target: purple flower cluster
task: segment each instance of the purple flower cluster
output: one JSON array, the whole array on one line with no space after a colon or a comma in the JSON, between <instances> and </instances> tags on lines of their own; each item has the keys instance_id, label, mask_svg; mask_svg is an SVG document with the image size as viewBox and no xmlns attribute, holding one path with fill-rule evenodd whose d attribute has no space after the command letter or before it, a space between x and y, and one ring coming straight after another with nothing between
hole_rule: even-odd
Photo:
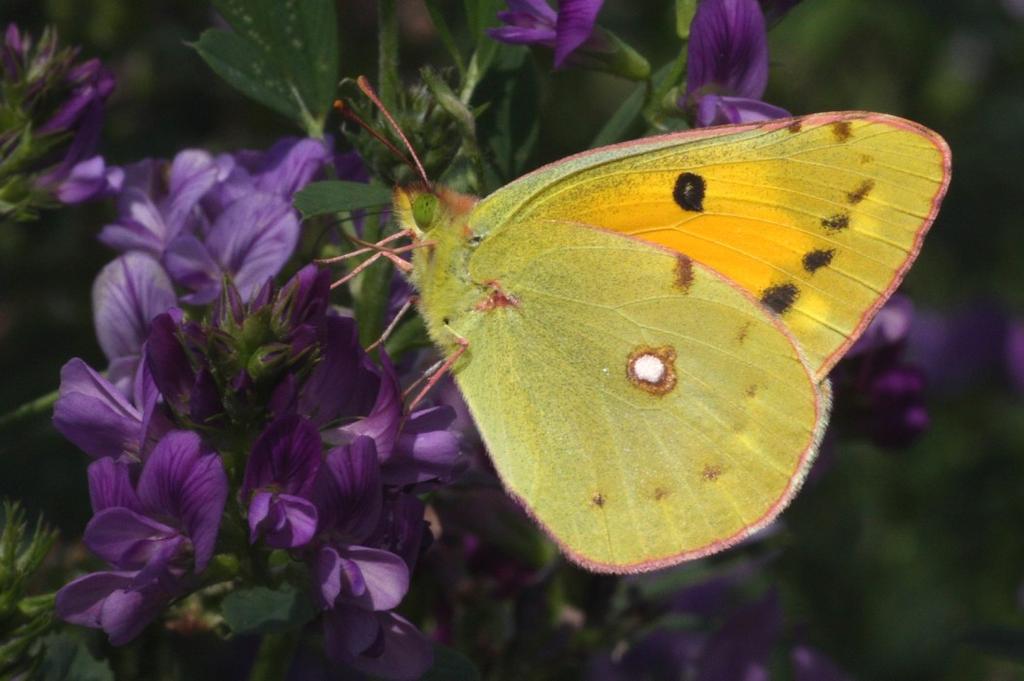
<instances>
[{"instance_id":1,"label":"purple flower cluster","mask_svg":"<svg viewBox=\"0 0 1024 681\"><path fill-rule=\"evenodd\" d=\"M8 206L30 199L23 194L32 192L67 203L76 203L116 191L124 177L119 169L107 169L101 156L94 156L102 127L105 103L115 87L114 75L95 58L76 64L77 49L59 49L56 31L44 30L37 43L13 23L7 26L0 49L0 71L5 100L0 106L6 124L0 135L0 194ZM28 187L20 185L18 175L31 177Z\"/></svg>"},{"instance_id":2,"label":"purple flower cluster","mask_svg":"<svg viewBox=\"0 0 1024 681\"><path fill-rule=\"evenodd\" d=\"M295 193L319 174L332 157L326 142L310 139L283 139L264 152L244 151L216 156L199 149L181 151L171 162L149 159L124 167L122 186L117 196L118 212L116 220L102 229L99 239L109 246L124 253L102 270L93 287L94 321L100 345L109 360L108 377L123 389L133 378L150 320L180 303L199 305L209 303L218 295L225 280L230 280L246 301L271 277L277 274L291 256L298 241L300 220L291 203Z\"/></svg>"},{"instance_id":3,"label":"purple flower cluster","mask_svg":"<svg viewBox=\"0 0 1024 681\"><path fill-rule=\"evenodd\" d=\"M789 116L789 112L761 100L767 85L768 69L768 49L765 17L757 0L703 0L699 5L692 21L688 53L686 91L680 102L681 108L693 111L695 123L698 127L735 123L751 122Z\"/></svg>"},{"instance_id":4,"label":"purple flower cluster","mask_svg":"<svg viewBox=\"0 0 1024 681\"><path fill-rule=\"evenodd\" d=\"M130 640L172 601L202 586L201 575L213 556L220 526L241 517L252 551L288 550L296 562L307 566L323 616L326 647L332 657L367 672L393 678L416 678L431 662L431 646L409 622L392 612L406 594L425 528L423 504L413 492L453 476L458 459L458 439L448 428L456 415L448 406L405 412L398 380L385 355L376 363L359 345L355 322L329 309L330 274L308 265L276 292L266 283L248 301L236 287L226 284L204 321L190 320L176 307L156 315L145 334L128 394L76 358L66 365L54 417L55 427L92 457L89 476L94 513L85 534L86 545L113 568L78 578L58 592L57 612L65 620L105 630L116 645ZM124 297L139 290L124 286Z\"/></svg>"}]
</instances>

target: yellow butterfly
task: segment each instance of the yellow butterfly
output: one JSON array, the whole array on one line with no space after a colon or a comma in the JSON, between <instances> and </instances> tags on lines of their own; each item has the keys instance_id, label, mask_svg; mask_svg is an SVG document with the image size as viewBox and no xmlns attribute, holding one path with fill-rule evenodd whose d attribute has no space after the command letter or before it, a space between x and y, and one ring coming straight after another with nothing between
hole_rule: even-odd
<instances>
[{"instance_id":1,"label":"yellow butterfly","mask_svg":"<svg viewBox=\"0 0 1024 681\"><path fill-rule=\"evenodd\" d=\"M534 171L481 200L442 189L396 189L395 206L401 225L428 247L416 249L411 279L420 293L419 307L433 340L452 361L452 370L504 484L572 559L595 571L633 572L659 568L719 551L770 523L792 498L810 466L827 423L831 401L826 376L898 285L915 258L951 178L949 148L939 135L910 121L882 114L851 112L823 114L745 125L719 127L643 139L581 153Z\"/></svg>"}]
</instances>

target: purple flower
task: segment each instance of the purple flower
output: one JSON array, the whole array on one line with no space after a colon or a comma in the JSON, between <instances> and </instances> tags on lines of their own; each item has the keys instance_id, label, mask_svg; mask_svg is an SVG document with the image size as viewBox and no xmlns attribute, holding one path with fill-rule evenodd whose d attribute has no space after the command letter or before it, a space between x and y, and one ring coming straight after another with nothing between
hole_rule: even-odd
<instances>
[{"instance_id":1,"label":"purple flower","mask_svg":"<svg viewBox=\"0 0 1024 681\"><path fill-rule=\"evenodd\" d=\"M757 0L702 0L692 20L688 54L686 93L680 104L694 110L697 127L762 120L789 116L787 111L760 101L767 85L768 69L768 52L765 19Z\"/></svg>"},{"instance_id":2,"label":"purple flower","mask_svg":"<svg viewBox=\"0 0 1024 681\"><path fill-rule=\"evenodd\" d=\"M209 425L222 411L221 398L210 367L203 354L202 344L206 342L205 334L198 324L191 322L183 323L181 312L176 309L153 318L146 346L145 362L164 401L178 417L199 425Z\"/></svg>"},{"instance_id":3,"label":"purple flower","mask_svg":"<svg viewBox=\"0 0 1024 681\"><path fill-rule=\"evenodd\" d=\"M914 306L907 297L899 294L893 296L874 318L834 373L838 404L853 410L855 418L878 446L896 448L909 446L928 428L929 420L925 399L926 380L925 373L919 366L905 360L909 336L915 322Z\"/></svg>"},{"instance_id":4,"label":"purple flower","mask_svg":"<svg viewBox=\"0 0 1024 681\"><path fill-rule=\"evenodd\" d=\"M70 360L62 369L59 396L54 408L53 422L57 430L86 453L95 458L109 457L127 461L140 461L145 457L155 441L170 429L170 423L158 404L159 394L146 367L140 366L136 373L130 400L117 388L79 358Z\"/></svg>"},{"instance_id":5,"label":"purple flower","mask_svg":"<svg viewBox=\"0 0 1024 681\"><path fill-rule=\"evenodd\" d=\"M305 545L313 536L317 526L318 517L317 508L310 499L321 462L321 441L316 428L307 421L296 416L281 418L270 424L256 442L248 459L241 495L243 503L248 505L248 522L250 530L250 542L254 543L261 537L266 545L276 548L293 548Z\"/></svg>"},{"instance_id":6,"label":"purple flower","mask_svg":"<svg viewBox=\"0 0 1024 681\"><path fill-rule=\"evenodd\" d=\"M359 436L349 445L332 449L321 467L314 497L320 516L317 538L318 546L309 558L316 586L315 595L324 613L324 627L327 649L331 657L363 671L394 679L417 678L429 667L431 656L429 643L410 623L388 611L400 604L408 589L411 567L409 559L389 550L363 544L385 545L397 548L414 543L417 550L422 532L422 507L416 499L412 505L399 502L393 509L393 526L407 530L396 534L415 534L415 542L409 542L405 537L395 540L393 532L381 532L383 503L380 468L373 439Z\"/></svg>"},{"instance_id":7,"label":"purple flower","mask_svg":"<svg viewBox=\"0 0 1024 681\"><path fill-rule=\"evenodd\" d=\"M487 30L488 34L497 41L513 44L538 44L554 50L554 63L556 68L562 68L572 53L590 41L593 45L586 45L601 51L604 47L603 43L594 32L596 18L603 4L603 0L561 0L557 12L543 0L508 0L508 10L499 12L498 17L506 26Z\"/></svg>"},{"instance_id":8,"label":"purple flower","mask_svg":"<svg viewBox=\"0 0 1024 681\"><path fill-rule=\"evenodd\" d=\"M291 204L294 194L318 174L331 159L330 147L321 140L286 138L264 152L245 150L216 157L202 150L185 150L176 155L172 162L144 161L125 168L117 220L103 228L99 239L119 251L144 251L161 261L175 284L189 291L182 300L194 304L206 304L218 296L224 278L231 280L246 301L252 298L267 280L277 274L294 250L299 236L299 217Z\"/></svg>"},{"instance_id":9,"label":"purple flower","mask_svg":"<svg viewBox=\"0 0 1024 681\"><path fill-rule=\"evenodd\" d=\"M383 504L383 495L380 477L380 466L374 441L368 437L359 437L350 445L331 449L326 456L317 481L314 498L320 514L318 532L325 542L359 544L368 538L378 525Z\"/></svg>"},{"instance_id":10,"label":"purple flower","mask_svg":"<svg viewBox=\"0 0 1024 681\"><path fill-rule=\"evenodd\" d=\"M106 458L92 463L89 470L90 490L95 515L86 527L85 544L113 567L115 571L94 573L76 579L57 592L56 612L64 621L105 630L114 646L129 642L175 598L185 592L193 576L202 572L212 557L228 491L228 481L219 457L204 446L196 434L176 430L163 437L143 466L136 486L132 486L129 465Z\"/></svg>"},{"instance_id":11,"label":"purple flower","mask_svg":"<svg viewBox=\"0 0 1024 681\"><path fill-rule=\"evenodd\" d=\"M360 346L354 319L328 317L322 361L314 370L305 384L298 399L298 411L322 427L325 441L337 445L350 443L360 436L368 436L374 440L381 467L381 477L386 485L405 485L434 480L446 481L453 476L459 463L459 442L450 428L456 414L449 405L428 408L406 415L403 409L401 389L393 367L385 354L381 353L379 364L374 362Z\"/></svg>"},{"instance_id":12,"label":"purple flower","mask_svg":"<svg viewBox=\"0 0 1024 681\"><path fill-rule=\"evenodd\" d=\"M104 103L115 87L114 75L95 58L69 69L64 82L71 91L68 97L51 117L34 131L41 136L71 134L71 140L60 162L37 179L37 186L51 190L63 201L75 203L107 195L116 190L121 177L117 172L107 173L102 160L92 156L97 146L102 128ZM87 185L83 184L83 177L92 175L92 179Z\"/></svg>"},{"instance_id":13,"label":"purple flower","mask_svg":"<svg viewBox=\"0 0 1024 681\"><path fill-rule=\"evenodd\" d=\"M396 681L413 681L420 678L433 663L433 649L428 640L407 620L392 612L373 612L351 607L339 607L324 614L325 645L330 656L368 674Z\"/></svg>"},{"instance_id":14,"label":"purple flower","mask_svg":"<svg viewBox=\"0 0 1024 681\"><path fill-rule=\"evenodd\" d=\"M119 257L104 267L94 282L92 293L93 317L98 341L110 363L108 373L110 380L126 392L140 359L142 346L149 333L149 326L152 319L177 305L177 299L170 281L160 263L144 253L132 252Z\"/></svg>"},{"instance_id":15,"label":"purple flower","mask_svg":"<svg viewBox=\"0 0 1024 681\"><path fill-rule=\"evenodd\" d=\"M124 177L118 170L106 168L103 158L94 156L102 126L104 105L114 88L114 75L96 59L75 63L77 49L59 49L55 30L46 29L36 42L13 23L7 26L0 49L0 88L4 93L5 127L0 132L0 194L5 198L0 213L21 219L34 217L36 208L51 204L53 199L68 203L76 203L112 193L117 190Z\"/></svg>"}]
</instances>

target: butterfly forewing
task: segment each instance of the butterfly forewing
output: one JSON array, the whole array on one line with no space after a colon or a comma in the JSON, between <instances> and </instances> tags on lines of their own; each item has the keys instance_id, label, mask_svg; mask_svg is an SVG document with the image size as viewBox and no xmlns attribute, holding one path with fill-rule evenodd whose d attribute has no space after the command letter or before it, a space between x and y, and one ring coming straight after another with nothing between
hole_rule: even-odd
<instances>
[{"instance_id":1,"label":"butterfly forewing","mask_svg":"<svg viewBox=\"0 0 1024 681\"><path fill-rule=\"evenodd\" d=\"M500 292L450 322L452 331L468 341L468 350L454 372L505 485L573 558L592 569L620 572L648 569L703 555L733 543L771 520L794 493L810 462L827 418L827 400L785 327L748 294L717 273L674 252L619 234L560 221L531 219L487 237L469 260L470 277Z\"/></svg>"},{"instance_id":2,"label":"butterfly forewing","mask_svg":"<svg viewBox=\"0 0 1024 681\"><path fill-rule=\"evenodd\" d=\"M908 121L879 114L845 113L815 115L754 125L724 127L657 137L595 150L549 165L499 190L476 207L473 222L482 229L499 231L522 221L554 219L607 228L669 247L726 275L781 318L803 348L817 378L824 376L895 288L916 255L949 181L949 150L939 135Z\"/></svg>"}]
</instances>

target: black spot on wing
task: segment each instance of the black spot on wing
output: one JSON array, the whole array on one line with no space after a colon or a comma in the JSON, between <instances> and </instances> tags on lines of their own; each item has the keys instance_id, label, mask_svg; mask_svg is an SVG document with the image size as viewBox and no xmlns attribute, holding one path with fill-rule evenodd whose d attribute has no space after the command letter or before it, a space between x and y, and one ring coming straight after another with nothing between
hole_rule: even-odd
<instances>
[{"instance_id":1,"label":"black spot on wing","mask_svg":"<svg viewBox=\"0 0 1024 681\"><path fill-rule=\"evenodd\" d=\"M762 293L760 298L760 302L777 314L783 314L792 307L799 294L799 289L794 283L786 283L766 288Z\"/></svg>"},{"instance_id":2,"label":"black spot on wing","mask_svg":"<svg viewBox=\"0 0 1024 681\"><path fill-rule=\"evenodd\" d=\"M871 179L866 179L854 191L846 193L849 204L856 205L865 199L875 187L875 181Z\"/></svg>"},{"instance_id":3,"label":"black spot on wing","mask_svg":"<svg viewBox=\"0 0 1024 681\"><path fill-rule=\"evenodd\" d=\"M821 221L822 226L831 231L840 231L847 228L850 222L850 215L843 213L839 213L823 219Z\"/></svg>"},{"instance_id":4,"label":"black spot on wing","mask_svg":"<svg viewBox=\"0 0 1024 681\"><path fill-rule=\"evenodd\" d=\"M844 142L853 136L851 123L848 121L837 121L832 123L831 128L835 140L839 142Z\"/></svg>"},{"instance_id":5,"label":"black spot on wing","mask_svg":"<svg viewBox=\"0 0 1024 681\"><path fill-rule=\"evenodd\" d=\"M816 272L820 268L828 266L832 261L835 255L835 249L819 249L808 252L804 255L802 261L804 270L812 274Z\"/></svg>"},{"instance_id":6,"label":"black spot on wing","mask_svg":"<svg viewBox=\"0 0 1024 681\"><path fill-rule=\"evenodd\" d=\"M673 192L673 197L676 203L684 210L692 212L704 212L703 204L706 188L706 181L699 175L685 171L678 176Z\"/></svg>"},{"instance_id":7,"label":"black spot on wing","mask_svg":"<svg viewBox=\"0 0 1024 681\"><path fill-rule=\"evenodd\" d=\"M677 254L674 286L686 294L689 290L693 282L694 278L692 261L685 255Z\"/></svg>"}]
</instances>

